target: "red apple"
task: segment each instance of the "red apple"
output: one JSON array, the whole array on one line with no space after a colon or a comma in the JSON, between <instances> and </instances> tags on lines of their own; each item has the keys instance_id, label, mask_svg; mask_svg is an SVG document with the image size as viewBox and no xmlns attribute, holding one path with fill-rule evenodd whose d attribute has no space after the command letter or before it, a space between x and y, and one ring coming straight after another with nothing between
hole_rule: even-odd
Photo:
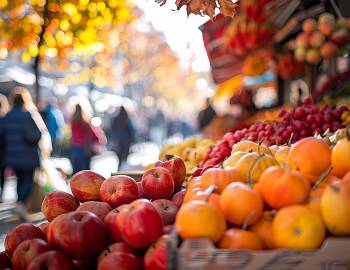
<instances>
[{"instance_id":1,"label":"red apple","mask_svg":"<svg viewBox=\"0 0 350 270\"><path fill-rule=\"evenodd\" d=\"M335 56L337 54L338 50L339 49L337 45L330 41L326 41L320 49L320 53L322 57L327 58Z\"/></svg>"},{"instance_id":2,"label":"red apple","mask_svg":"<svg viewBox=\"0 0 350 270\"><path fill-rule=\"evenodd\" d=\"M44 270L42 269L49 270L74 270L74 266L71 260L63 253L59 251L51 250L53 251L48 251L42 254L37 257L32 261L27 269L28 270Z\"/></svg>"},{"instance_id":3,"label":"red apple","mask_svg":"<svg viewBox=\"0 0 350 270\"><path fill-rule=\"evenodd\" d=\"M73 211L78 207L78 203L74 197L70 194L66 192L58 191L52 191L54 192L49 192L45 197L43 201L41 206L41 210L49 222L50 221L51 221L59 215Z\"/></svg>"},{"instance_id":4,"label":"red apple","mask_svg":"<svg viewBox=\"0 0 350 270\"><path fill-rule=\"evenodd\" d=\"M171 225L164 226L163 233L168 235L172 233L175 226L173 224Z\"/></svg>"},{"instance_id":5,"label":"red apple","mask_svg":"<svg viewBox=\"0 0 350 270\"><path fill-rule=\"evenodd\" d=\"M140 259L140 255L137 250L127 244L123 242L117 242L119 243L115 243L109 246L102 252L98 258L98 262L99 262L107 256L112 253L116 252L120 252L129 253Z\"/></svg>"},{"instance_id":6,"label":"red apple","mask_svg":"<svg viewBox=\"0 0 350 270\"><path fill-rule=\"evenodd\" d=\"M52 247L47 244L44 240L40 239L30 239L32 240L27 240L18 245L14 252L12 257L13 267L16 270L26 270L29 265L37 256L50 250L52 250Z\"/></svg>"},{"instance_id":7,"label":"red apple","mask_svg":"<svg viewBox=\"0 0 350 270\"><path fill-rule=\"evenodd\" d=\"M95 215L90 212L84 211L77 211L61 215L51 222L48 229L48 235L47 233L48 242L62 250L71 257L78 260L90 258L99 254L105 247L107 240L107 232L106 225Z\"/></svg>"},{"instance_id":8,"label":"red apple","mask_svg":"<svg viewBox=\"0 0 350 270\"><path fill-rule=\"evenodd\" d=\"M176 204L169 200L165 199L160 199L152 201L152 203L160 214L163 220L164 225L169 225L174 224L175 219L178 209L178 208L176 205Z\"/></svg>"},{"instance_id":9,"label":"red apple","mask_svg":"<svg viewBox=\"0 0 350 270\"><path fill-rule=\"evenodd\" d=\"M91 212L101 219L103 221L105 217L112 209L110 205L108 203L95 201L89 201L81 204L77 209L77 211L87 211Z\"/></svg>"},{"instance_id":10,"label":"red apple","mask_svg":"<svg viewBox=\"0 0 350 270\"><path fill-rule=\"evenodd\" d=\"M344 28L341 28L337 30L332 34L331 39L333 42L340 46L344 45L348 42L350 37L349 32L348 30Z\"/></svg>"},{"instance_id":11,"label":"red apple","mask_svg":"<svg viewBox=\"0 0 350 270\"><path fill-rule=\"evenodd\" d=\"M172 198L172 202L174 202L177 207L180 208L183 202L186 192L186 190L184 189L180 191L175 194Z\"/></svg>"},{"instance_id":12,"label":"red apple","mask_svg":"<svg viewBox=\"0 0 350 270\"><path fill-rule=\"evenodd\" d=\"M164 168L160 167L156 167L148 170L143 174L141 182L142 182L142 188L147 198L152 199L158 199L171 198L174 191L174 182L172 177L168 170Z\"/></svg>"},{"instance_id":13,"label":"red apple","mask_svg":"<svg viewBox=\"0 0 350 270\"><path fill-rule=\"evenodd\" d=\"M186 177L186 167L184 162L181 158L176 156L166 155L166 160L162 161L158 161L155 163L155 167L163 167L167 169L170 173L172 177L174 182L175 190L176 190L181 187L182 184Z\"/></svg>"},{"instance_id":14,"label":"red apple","mask_svg":"<svg viewBox=\"0 0 350 270\"><path fill-rule=\"evenodd\" d=\"M145 199L138 199L132 203L123 207L117 217L118 227L121 233L122 238L126 243L135 248L144 248L149 246L157 240L163 233L163 222L162 218L156 209L151 203L151 202Z\"/></svg>"},{"instance_id":15,"label":"red apple","mask_svg":"<svg viewBox=\"0 0 350 270\"><path fill-rule=\"evenodd\" d=\"M73 260L73 265L74 263L75 270L95 270L96 268L96 260L94 259L86 259L84 260Z\"/></svg>"},{"instance_id":16,"label":"red apple","mask_svg":"<svg viewBox=\"0 0 350 270\"><path fill-rule=\"evenodd\" d=\"M157 241L157 243L156 244L151 246L147 251L144 257L143 264L145 270L166 270L167 268L167 252L166 239L170 236L164 235Z\"/></svg>"},{"instance_id":17,"label":"red apple","mask_svg":"<svg viewBox=\"0 0 350 270\"><path fill-rule=\"evenodd\" d=\"M19 244L26 240L28 240L36 238L45 239L45 237L40 229L32 224L28 223L24 223L17 226L8 232L8 233L5 238L5 244L4 242L5 249L10 258L12 257L13 253Z\"/></svg>"},{"instance_id":18,"label":"red apple","mask_svg":"<svg viewBox=\"0 0 350 270\"><path fill-rule=\"evenodd\" d=\"M141 263L139 259L133 255L129 253L121 252L113 252L101 260L98 264L98 270L109 270L113 269L120 270L141 270Z\"/></svg>"},{"instance_id":19,"label":"red apple","mask_svg":"<svg viewBox=\"0 0 350 270\"><path fill-rule=\"evenodd\" d=\"M46 240L47 237L47 233L48 227L50 223L48 222L44 222L42 223L38 226L43 233L45 237Z\"/></svg>"},{"instance_id":20,"label":"red apple","mask_svg":"<svg viewBox=\"0 0 350 270\"><path fill-rule=\"evenodd\" d=\"M142 188L142 183L141 182L137 182L138 190L138 197L139 199L144 198L145 198L145 195Z\"/></svg>"},{"instance_id":21,"label":"red apple","mask_svg":"<svg viewBox=\"0 0 350 270\"><path fill-rule=\"evenodd\" d=\"M122 175L117 176L113 176L104 181L100 189L100 194L102 201L103 201L109 204L114 208L115 208L123 204L126 204L131 202L138 198L138 189L136 181L132 178L128 176Z\"/></svg>"},{"instance_id":22,"label":"red apple","mask_svg":"<svg viewBox=\"0 0 350 270\"><path fill-rule=\"evenodd\" d=\"M0 251L0 269L11 268L12 264L10 259L6 253L6 251L2 251L1 253Z\"/></svg>"},{"instance_id":23,"label":"red apple","mask_svg":"<svg viewBox=\"0 0 350 270\"><path fill-rule=\"evenodd\" d=\"M118 242L122 241L122 238L121 233L118 226L117 218L122 208L126 206L127 205L121 205L121 206L115 209L114 209L107 214L104 220L105 223L107 227L111 240L115 241L113 242Z\"/></svg>"},{"instance_id":24,"label":"red apple","mask_svg":"<svg viewBox=\"0 0 350 270\"><path fill-rule=\"evenodd\" d=\"M76 197L78 201L82 202L91 201L100 201L100 188L105 178L99 174L89 170L83 170L73 175L70 182L70 186L73 194Z\"/></svg>"}]
</instances>

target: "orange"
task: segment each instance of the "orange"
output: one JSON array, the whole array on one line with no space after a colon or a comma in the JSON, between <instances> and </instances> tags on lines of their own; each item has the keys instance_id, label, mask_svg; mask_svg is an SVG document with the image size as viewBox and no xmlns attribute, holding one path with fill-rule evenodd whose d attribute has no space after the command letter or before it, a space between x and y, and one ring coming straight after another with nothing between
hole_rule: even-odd
<instances>
[{"instance_id":1,"label":"orange","mask_svg":"<svg viewBox=\"0 0 350 270\"><path fill-rule=\"evenodd\" d=\"M337 235L350 235L350 180L339 180L341 181L336 181L328 185L325 189L321 197L321 201L320 203L322 216L327 228L332 234Z\"/></svg>"},{"instance_id":2,"label":"orange","mask_svg":"<svg viewBox=\"0 0 350 270\"><path fill-rule=\"evenodd\" d=\"M293 205L280 209L277 213L272 223L272 227L274 240L274 243L277 248L303 249L316 249L321 245L325 237L326 231L324 224L319 214L302 205Z\"/></svg>"},{"instance_id":3,"label":"orange","mask_svg":"<svg viewBox=\"0 0 350 270\"><path fill-rule=\"evenodd\" d=\"M216 187L214 192L221 193L227 185L233 182L241 181L241 178L238 172L234 169L227 169L213 168L205 171L202 176L201 185L202 188L205 189L214 184L215 184Z\"/></svg>"},{"instance_id":4,"label":"orange","mask_svg":"<svg viewBox=\"0 0 350 270\"><path fill-rule=\"evenodd\" d=\"M226 219L230 222L237 225L251 225L255 223L260 217L262 213L263 209L263 201L261 195L255 190L254 190L244 183L236 182L237 183L232 183L225 188L221 195L220 200L220 207Z\"/></svg>"},{"instance_id":5,"label":"orange","mask_svg":"<svg viewBox=\"0 0 350 270\"><path fill-rule=\"evenodd\" d=\"M219 240L222 236L226 229L226 223L224 218L221 212L213 205L209 203L201 201L192 201L183 205L178 212L176 218L175 225L178 232L181 238L185 239L198 238L207 238L215 242Z\"/></svg>"},{"instance_id":6,"label":"orange","mask_svg":"<svg viewBox=\"0 0 350 270\"><path fill-rule=\"evenodd\" d=\"M290 171L283 168L279 166L273 166L264 171L260 178L258 185L258 189L260 192L265 202L272 208L278 209L286 206L294 204L303 203L307 200L311 188L308 181L300 172L296 171Z\"/></svg>"},{"instance_id":7,"label":"orange","mask_svg":"<svg viewBox=\"0 0 350 270\"><path fill-rule=\"evenodd\" d=\"M323 193L325 188L321 186L316 187L318 188L313 188L310 193L306 206L310 209L316 212L321 215L321 210L320 205L321 197Z\"/></svg>"},{"instance_id":8,"label":"orange","mask_svg":"<svg viewBox=\"0 0 350 270\"><path fill-rule=\"evenodd\" d=\"M263 249L263 245L261 241L258 236L254 233L253 232L239 229L238 229L233 228L226 231L223 236L219 243L219 248L224 249L231 249L252 250L259 250Z\"/></svg>"},{"instance_id":9,"label":"orange","mask_svg":"<svg viewBox=\"0 0 350 270\"><path fill-rule=\"evenodd\" d=\"M202 191L202 189L198 187L197 189L197 187L186 191L186 194L185 194L183 202L185 203L191 200L192 197L196 195L197 192Z\"/></svg>"},{"instance_id":10,"label":"orange","mask_svg":"<svg viewBox=\"0 0 350 270\"><path fill-rule=\"evenodd\" d=\"M271 249L274 248L273 234L272 229L272 223L274 216L274 214L270 211L265 211L260 219L253 225L249 228L250 231L254 233L259 237L263 244L265 248Z\"/></svg>"},{"instance_id":11,"label":"orange","mask_svg":"<svg viewBox=\"0 0 350 270\"><path fill-rule=\"evenodd\" d=\"M301 140L294 144L291 148L288 157L288 163L293 170L298 170L314 183L318 180L319 176L328 169L331 164L331 149L323 140L312 137L308 137Z\"/></svg>"},{"instance_id":12,"label":"orange","mask_svg":"<svg viewBox=\"0 0 350 270\"><path fill-rule=\"evenodd\" d=\"M349 163L350 157L350 138L348 133L348 137L343 139L339 140L332 150L331 160L332 162L333 171L334 175L338 176L339 177L343 177L346 173L350 171L350 161Z\"/></svg>"}]
</instances>

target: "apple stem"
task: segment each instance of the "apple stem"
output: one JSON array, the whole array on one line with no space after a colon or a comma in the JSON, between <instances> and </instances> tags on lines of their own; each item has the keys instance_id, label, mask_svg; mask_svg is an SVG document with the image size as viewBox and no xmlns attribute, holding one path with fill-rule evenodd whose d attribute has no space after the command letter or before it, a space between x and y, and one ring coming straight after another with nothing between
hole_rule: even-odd
<instances>
[{"instance_id":1,"label":"apple stem","mask_svg":"<svg viewBox=\"0 0 350 270\"><path fill-rule=\"evenodd\" d=\"M329 165L326 170L322 173L315 184L313 185L312 190L318 189L317 188L319 185L327 180L327 178L331 172L332 171L332 167L333 166Z\"/></svg>"},{"instance_id":2,"label":"apple stem","mask_svg":"<svg viewBox=\"0 0 350 270\"><path fill-rule=\"evenodd\" d=\"M292 140L294 135L294 133L292 132L288 141L287 146L289 146L290 148Z\"/></svg>"},{"instance_id":3,"label":"apple stem","mask_svg":"<svg viewBox=\"0 0 350 270\"><path fill-rule=\"evenodd\" d=\"M255 212L255 210L254 210L250 212L246 218L241 228L241 230L246 230L250 221L252 218Z\"/></svg>"},{"instance_id":4,"label":"apple stem","mask_svg":"<svg viewBox=\"0 0 350 270\"><path fill-rule=\"evenodd\" d=\"M216 187L216 185L215 184L211 184L208 188L206 188L204 192L203 192L205 196L205 201L208 202L210 195L215 191Z\"/></svg>"},{"instance_id":5,"label":"apple stem","mask_svg":"<svg viewBox=\"0 0 350 270\"><path fill-rule=\"evenodd\" d=\"M165 156L165 160L167 160L167 161L172 159L174 156L169 154L166 154Z\"/></svg>"},{"instance_id":6,"label":"apple stem","mask_svg":"<svg viewBox=\"0 0 350 270\"><path fill-rule=\"evenodd\" d=\"M258 163L258 162L261 158L265 156L264 154L259 154L259 155L254 162L250 168L248 172L248 185L251 187L253 187L253 182L254 182L252 178L253 169L254 171L256 167Z\"/></svg>"}]
</instances>

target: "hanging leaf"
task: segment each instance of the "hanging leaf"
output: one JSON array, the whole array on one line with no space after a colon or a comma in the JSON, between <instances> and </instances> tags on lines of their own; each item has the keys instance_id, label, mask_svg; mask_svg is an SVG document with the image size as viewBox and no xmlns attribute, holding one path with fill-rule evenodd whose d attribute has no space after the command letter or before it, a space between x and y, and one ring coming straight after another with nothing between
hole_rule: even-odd
<instances>
[{"instance_id":1,"label":"hanging leaf","mask_svg":"<svg viewBox=\"0 0 350 270\"><path fill-rule=\"evenodd\" d=\"M221 13L225 16L229 16L233 17L236 11L237 4L235 4L230 0L218 0L218 4L216 0L176 0L175 4L176 4L178 10L182 8L184 6L188 6L186 7L187 13L188 15L192 14L199 15L204 16L202 15L207 15L211 18L213 18L215 14L215 8L219 8ZM162 7L167 1L168 0L155 0L155 2L159 3Z\"/></svg>"},{"instance_id":2,"label":"hanging leaf","mask_svg":"<svg viewBox=\"0 0 350 270\"><path fill-rule=\"evenodd\" d=\"M228 16L233 17L235 15L236 9L238 5L232 2L232 0L218 0L220 7L219 6L220 11L224 16Z\"/></svg>"}]
</instances>

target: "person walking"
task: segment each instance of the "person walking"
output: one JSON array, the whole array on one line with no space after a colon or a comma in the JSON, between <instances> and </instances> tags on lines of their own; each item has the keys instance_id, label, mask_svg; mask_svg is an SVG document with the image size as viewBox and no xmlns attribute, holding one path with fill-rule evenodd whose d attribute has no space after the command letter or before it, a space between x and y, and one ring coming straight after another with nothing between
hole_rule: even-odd
<instances>
[{"instance_id":1,"label":"person walking","mask_svg":"<svg viewBox=\"0 0 350 270\"><path fill-rule=\"evenodd\" d=\"M28 90L22 87L17 87L13 89L10 97L11 109L5 116L2 121L0 134L3 140L5 146L4 163L6 167L11 167L14 171L17 177L17 206L15 212L20 215L23 219L27 220L27 215L25 205L27 199L31 192L34 182L34 173L36 168L40 167L40 155L41 149L38 142L45 141L46 147L43 151L50 151L47 145L50 140L48 134L45 124L34 104ZM44 140L44 133L46 137Z\"/></svg>"},{"instance_id":2,"label":"person walking","mask_svg":"<svg viewBox=\"0 0 350 270\"><path fill-rule=\"evenodd\" d=\"M91 125L90 120L83 111L82 107L79 103L75 106L75 110L71 118L71 161L73 169L73 173L76 173L82 170L88 170L90 167L90 161L91 157L99 153L98 146L106 143L105 137L103 132L99 132L99 130Z\"/></svg>"},{"instance_id":3,"label":"person walking","mask_svg":"<svg viewBox=\"0 0 350 270\"><path fill-rule=\"evenodd\" d=\"M1 203L3 199L3 195L5 180L5 174L4 176L5 168L4 160L5 148L4 140L2 137L0 140L0 189L1 187L0 196L0 201ZM0 130L1 130L3 123L4 116L5 116L9 109L9 106L7 98L4 95L0 94Z\"/></svg>"},{"instance_id":4,"label":"person walking","mask_svg":"<svg viewBox=\"0 0 350 270\"><path fill-rule=\"evenodd\" d=\"M125 163L129 154L130 147L132 142L134 142L135 138L135 132L134 127L130 118L124 106L121 106L118 114L112 121L110 129L110 137L112 146L112 150L116 153L119 159L119 168Z\"/></svg>"}]
</instances>

